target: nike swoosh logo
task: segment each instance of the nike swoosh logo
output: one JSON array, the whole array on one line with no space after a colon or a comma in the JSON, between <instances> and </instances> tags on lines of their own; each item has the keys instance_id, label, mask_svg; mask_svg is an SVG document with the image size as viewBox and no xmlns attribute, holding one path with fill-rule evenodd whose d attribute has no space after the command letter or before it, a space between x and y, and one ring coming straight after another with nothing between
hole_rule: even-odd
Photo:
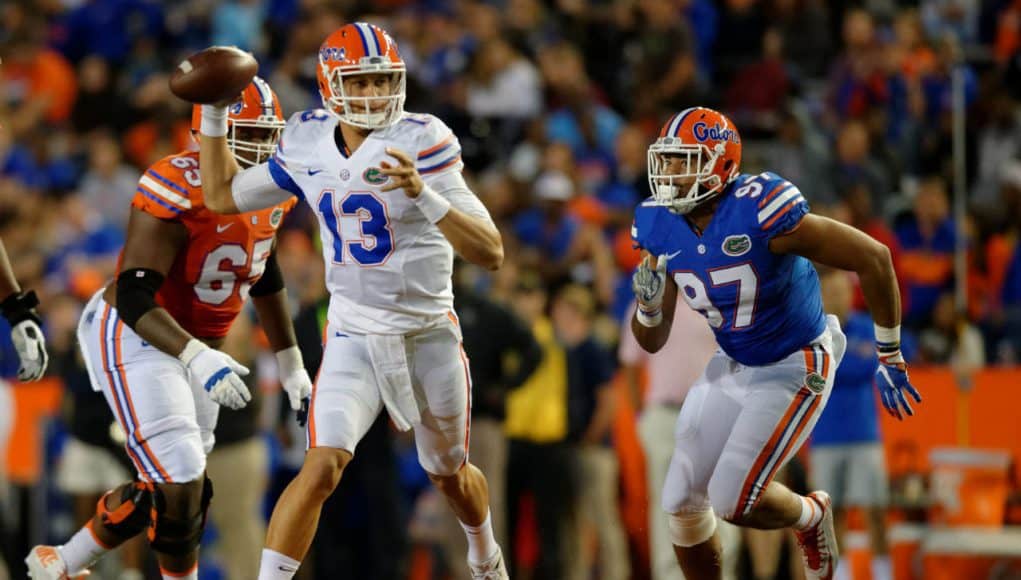
<instances>
[{"instance_id":1,"label":"nike swoosh logo","mask_svg":"<svg viewBox=\"0 0 1021 580\"><path fill-rule=\"evenodd\" d=\"M681 251L677 251L675 252L670 254L666 254L665 256L668 260L672 259L681 253Z\"/></svg>"},{"instance_id":2,"label":"nike swoosh logo","mask_svg":"<svg viewBox=\"0 0 1021 580\"><path fill-rule=\"evenodd\" d=\"M216 229L217 233L221 233L225 231L235 224L231 223L227 223L229 224L217 224Z\"/></svg>"},{"instance_id":3,"label":"nike swoosh logo","mask_svg":"<svg viewBox=\"0 0 1021 580\"><path fill-rule=\"evenodd\" d=\"M324 170L318 170L308 169L307 172L309 176L313 176L317 174L322 172Z\"/></svg>"},{"instance_id":4,"label":"nike swoosh logo","mask_svg":"<svg viewBox=\"0 0 1021 580\"><path fill-rule=\"evenodd\" d=\"M293 568L287 567L280 565L279 567L278 565L278 570L285 572L292 573L296 572L298 568Z\"/></svg>"}]
</instances>

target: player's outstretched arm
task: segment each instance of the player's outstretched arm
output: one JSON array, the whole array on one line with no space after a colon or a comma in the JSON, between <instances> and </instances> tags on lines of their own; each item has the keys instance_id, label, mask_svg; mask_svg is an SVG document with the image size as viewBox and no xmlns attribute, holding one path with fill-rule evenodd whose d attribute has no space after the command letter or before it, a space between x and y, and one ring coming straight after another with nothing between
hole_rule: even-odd
<instances>
[{"instance_id":1,"label":"player's outstretched arm","mask_svg":"<svg viewBox=\"0 0 1021 580\"><path fill-rule=\"evenodd\" d=\"M287 302L287 296L281 272L274 252L267 261L265 271L256 283L250 289L250 295L262 325L278 363L278 374L281 385L288 396L292 410L300 411L310 395L312 383L304 364L297 342ZM303 423L305 416L299 412L299 423Z\"/></svg>"},{"instance_id":2,"label":"player's outstretched arm","mask_svg":"<svg viewBox=\"0 0 1021 580\"><path fill-rule=\"evenodd\" d=\"M45 340L40 327L40 320L34 309L38 302L34 292L23 293L15 277L4 246L0 240L0 311L10 324L12 341L20 359L18 378L22 381L32 381L40 379L44 374L48 361L48 356L45 345Z\"/></svg>"},{"instance_id":3,"label":"player's outstretched arm","mask_svg":"<svg viewBox=\"0 0 1021 580\"><path fill-rule=\"evenodd\" d=\"M117 281L115 305L122 320L145 341L167 354L179 358L189 370L193 381L203 386L217 403L237 409L245 406L250 399L250 393L238 375L247 375L248 369L220 351L211 349L180 326L170 313L156 303L155 297L180 250L187 243L188 231L181 223L161 219L132 207L121 269Z\"/></svg>"},{"instance_id":4,"label":"player's outstretched arm","mask_svg":"<svg viewBox=\"0 0 1021 580\"><path fill-rule=\"evenodd\" d=\"M428 220L437 226L457 253L470 262L491 270L497 270L504 260L502 237L485 210L458 175L451 176L451 189L443 191L437 191L425 184L413 161L405 152L392 148L387 148L386 152L397 160L396 165L383 161L380 167L381 173L390 177L390 182L380 189L385 192L402 189L407 196L413 200ZM481 211L464 211L473 205ZM464 208L456 207L463 204Z\"/></svg>"},{"instance_id":5,"label":"player's outstretched arm","mask_svg":"<svg viewBox=\"0 0 1021 580\"><path fill-rule=\"evenodd\" d=\"M909 383L905 361L900 350L900 325L901 315L900 296L890 251L886 246L857 229L828 218L807 214L793 231L770 240L770 250L776 253L793 253L826 265L856 272L874 321L880 365L877 371L876 383L887 411L896 418L902 419L904 414L913 415L913 410L907 399L907 394L921 403L919 392Z\"/></svg>"},{"instance_id":6,"label":"player's outstretched arm","mask_svg":"<svg viewBox=\"0 0 1021 580\"><path fill-rule=\"evenodd\" d=\"M206 207L218 213L235 214L240 212L233 199L231 185L235 175L240 172L240 168L227 143L227 124L228 108L219 104L202 105L202 110L199 141L200 145L200 170L204 201Z\"/></svg>"},{"instance_id":7,"label":"player's outstretched arm","mask_svg":"<svg viewBox=\"0 0 1021 580\"><path fill-rule=\"evenodd\" d=\"M789 233L771 239L769 248L775 253L792 253L829 266L856 272L860 278L861 286L875 323L886 328L900 325L900 296L890 250L883 244L857 229L834 220L813 214L807 214L796 228Z\"/></svg>"},{"instance_id":8,"label":"player's outstretched arm","mask_svg":"<svg viewBox=\"0 0 1021 580\"><path fill-rule=\"evenodd\" d=\"M677 285L667 274L667 261L665 256L655 257L643 250L643 259L635 273L632 280L632 288L639 304L631 321L632 331L640 346L649 353L658 352L665 344L669 336L677 300Z\"/></svg>"}]
</instances>

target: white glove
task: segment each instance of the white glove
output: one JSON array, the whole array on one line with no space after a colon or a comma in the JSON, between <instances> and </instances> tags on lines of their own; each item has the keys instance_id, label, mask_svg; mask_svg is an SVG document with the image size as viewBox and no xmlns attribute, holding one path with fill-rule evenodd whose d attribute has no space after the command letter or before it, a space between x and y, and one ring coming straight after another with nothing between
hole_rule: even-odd
<instances>
[{"instance_id":1,"label":"white glove","mask_svg":"<svg viewBox=\"0 0 1021 580\"><path fill-rule=\"evenodd\" d=\"M196 339L191 339L178 357L188 368L193 383L200 385L209 393L211 399L218 404L235 410L243 408L251 399L250 391L240 377L249 374L249 369L237 362L227 354L209 347Z\"/></svg>"},{"instance_id":2,"label":"white glove","mask_svg":"<svg viewBox=\"0 0 1021 580\"><path fill-rule=\"evenodd\" d=\"M312 382L304 366L300 351L297 346L293 346L275 353L278 365L279 380L288 397L291 408L296 411L302 410L302 401L310 396L312 386Z\"/></svg>"},{"instance_id":3,"label":"white glove","mask_svg":"<svg viewBox=\"0 0 1021 580\"><path fill-rule=\"evenodd\" d=\"M12 340L20 359L20 364L17 378L21 381L34 381L42 378L48 363L48 356L42 331L36 322L32 320L25 320L13 326L11 334Z\"/></svg>"},{"instance_id":4,"label":"white glove","mask_svg":"<svg viewBox=\"0 0 1021 580\"><path fill-rule=\"evenodd\" d=\"M657 259L657 263L655 269L651 265L652 255L646 255L634 273L632 281L632 288L638 302L637 318L640 323L648 327L657 326L662 320L662 306L666 285L666 272L668 257L661 254Z\"/></svg>"}]
</instances>

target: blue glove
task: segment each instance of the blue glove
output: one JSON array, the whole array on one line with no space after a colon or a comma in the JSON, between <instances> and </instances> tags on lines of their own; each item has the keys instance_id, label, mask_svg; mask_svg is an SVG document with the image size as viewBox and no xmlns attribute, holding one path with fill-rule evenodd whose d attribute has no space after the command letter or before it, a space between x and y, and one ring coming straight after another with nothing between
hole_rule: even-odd
<instances>
[{"instance_id":1,"label":"blue glove","mask_svg":"<svg viewBox=\"0 0 1021 580\"><path fill-rule=\"evenodd\" d=\"M877 369L875 382L881 396L883 405L890 414L900 420L904 419L902 411L913 417L913 410L904 393L908 392L919 404L922 400L918 391L910 384L906 364L900 351L899 347L892 349L883 348L880 352L879 357L880 363Z\"/></svg>"}]
</instances>

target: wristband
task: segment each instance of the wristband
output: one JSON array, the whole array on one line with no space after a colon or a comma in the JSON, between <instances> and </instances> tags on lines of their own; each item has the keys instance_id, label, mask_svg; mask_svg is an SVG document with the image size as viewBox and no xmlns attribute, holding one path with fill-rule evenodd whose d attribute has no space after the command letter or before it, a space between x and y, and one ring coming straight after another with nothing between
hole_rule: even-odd
<instances>
[{"instance_id":1,"label":"wristband","mask_svg":"<svg viewBox=\"0 0 1021 580\"><path fill-rule=\"evenodd\" d=\"M212 105L202 105L201 110L200 134L210 137L225 137L228 132L228 107Z\"/></svg>"},{"instance_id":2,"label":"wristband","mask_svg":"<svg viewBox=\"0 0 1021 580\"><path fill-rule=\"evenodd\" d=\"M636 316L639 323L646 327L657 327L662 321L662 308L657 308L647 313L640 305L636 312Z\"/></svg>"},{"instance_id":3,"label":"wristband","mask_svg":"<svg viewBox=\"0 0 1021 580\"><path fill-rule=\"evenodd\" d=\"M877 347L880 351L887 350L894 350L899 349L901 337L900 329L900 325L891 328L885 327L875 324L874 328Z\"/></svg>"},{"instance_id":4,"label":"wristband","mask_svg":"<svg viewBox=\"0 0 1021 580\"><path fill-rule=\"evenodd\" d=\"M444 218L451 208L451 203L430 187L426 185L414 200L415 204L424 215L429 222L434 224Z\"/></svg>"},{"instance_id":5,"label":"wristband","mask_svg":"<svg viewBox=\"0 0 1021 580\"><path fill-rule=\"evenodd\" d=\"M12 327L26 320L32 320L37 324L41 324L41 320L34 309L39 305L39 301L34 291L27 292L16 292L12 293L0 303L0 312L8 321Z\"/></svg>"},{"instance_id":6,"label":"wristband","mask_svg":"<svg viewBox=\"0 0 1021 580\"><path fill-rule=\"evenodd\" d=\"M190 362L201 352L208 349L209 347L197 339L192 338L186 345L182 352L178 355L178 359L186 366L190 365Z\"/></svg>"},{"instance_id":7,"label":"wristband","mask_svg":"<svg viewBox=\"0 0 1021 580\"><path fill-rule=\"evenodd\" d=\"M276 358L281 374L289 374L296 371L304 369L303 359L300 351L297 346L292 346L275 353Z\"/></svg>"}]
</instances>

